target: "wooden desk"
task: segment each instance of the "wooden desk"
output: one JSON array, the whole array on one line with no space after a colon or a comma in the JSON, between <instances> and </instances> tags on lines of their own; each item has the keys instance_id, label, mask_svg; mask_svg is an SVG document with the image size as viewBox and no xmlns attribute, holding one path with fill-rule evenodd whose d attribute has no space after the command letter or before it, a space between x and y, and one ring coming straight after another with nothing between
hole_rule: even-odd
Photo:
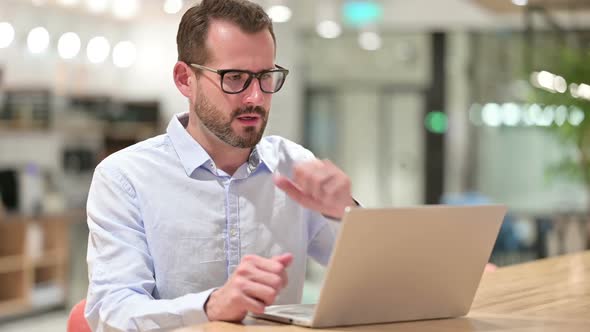
<instances>
[{"instance_id":1,"label":"wooden desk","mask_svg":"<svg viewBox=\"0 0 590 332\"><path fill-rule=\"evenodd\" d=\"M484 276L470 312L467 316L462 318L374 325L325 329L319 331L395 331L413 332L478 331L492 332L499 331L532 332L590 332L590 251L581 253L554 258L503 268ZM214 322L178 330L178 332L231 332L282 331L305 332L311 329L287 325L274 324L270 322L248 318L241 324Z\"/></svg>"}]
</instances>

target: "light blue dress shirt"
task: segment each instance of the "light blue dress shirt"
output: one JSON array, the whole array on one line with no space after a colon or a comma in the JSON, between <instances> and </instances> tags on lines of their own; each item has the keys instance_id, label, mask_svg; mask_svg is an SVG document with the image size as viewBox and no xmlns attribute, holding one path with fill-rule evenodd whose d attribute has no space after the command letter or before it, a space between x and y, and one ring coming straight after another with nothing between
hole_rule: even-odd
<instances>
[{"instance_id":1,"label":"light blue dress shirt","mask_svg":"<svg viewBox=\"0 0 590 332\"><path fill-rule=\"evenodd\" d=\"M273 184L272 177L274 171L291 177L293 166L298 162L314 159L313 154L299 145L277 136L264 137L251 154L249 159L231 176L217 168L207 153L186 131L188 113L173 116L165 134L144 141L111 155L97 166L90 189L87 206L89 233L88 255L89 285L85 315L93 331L150 331L165 330L208 321L203 306L211 292L224 284L244 255L253 254L265 257L291 252L295 259L288 270L289 284L280 294L275 304L301 303L308 254L324 266L328 262L338 228L337 223L299 205Z\"/></svg>"}]
</instances>

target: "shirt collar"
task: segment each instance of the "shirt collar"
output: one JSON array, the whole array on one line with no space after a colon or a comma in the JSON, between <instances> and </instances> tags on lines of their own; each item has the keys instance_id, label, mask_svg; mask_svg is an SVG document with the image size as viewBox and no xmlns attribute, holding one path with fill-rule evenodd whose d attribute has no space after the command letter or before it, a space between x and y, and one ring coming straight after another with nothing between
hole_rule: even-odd
<instances>
[{"instance_id":1,"label":"shirt collar","mask_svg":"<svg viewBox=\"0 0 590 332\"><path fill-rule=\"evenodd\" d=\"M274 173L278 165L279 160L278 157L278 152L275 146L269 141L268 137L263 137L253 150L253 152L256 152L256 155L263 165L272 173ZM250 159L252 159L252 153Z\"/></svg>"},{"instance_id":2,"label":"shirt collar","mask_svg":"<svg viewBox=\"0 0 590 332\"><path fill-rule=\"evenodd\" d=\"M214 171L215 167L211 158L201 145L190 135L186 129L188 122L188 112L173 115L167 129L167 133L188 176L189 176L198 168L202 166ZM249 157L247 167L249 175L262 163L270 172L274 172L279 160L275 156L273 146L263 138L252 151Z\"/></svg>"}]
</instances>

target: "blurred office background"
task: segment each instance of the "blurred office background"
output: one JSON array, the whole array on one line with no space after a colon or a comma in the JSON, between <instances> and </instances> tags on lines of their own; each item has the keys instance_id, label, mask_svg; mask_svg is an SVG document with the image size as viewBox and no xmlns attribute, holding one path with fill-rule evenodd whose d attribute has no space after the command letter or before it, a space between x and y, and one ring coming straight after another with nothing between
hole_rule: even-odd
<instances>
[{"instance_id":1,"label":"blurred office background","mask_svg":"<svg viewBox=\"0 0 590 332\"><path fill-rule=\"evenodd\" d=\"M352 177L354 196L366 206L402 206L424 204L462 204L503 203L510 208L491 260L501 266L585 249L589 247L590 160L587 134L590 124L590 0L259 0L274 20L278 43L277 63L291 70L286 86L274 98L267 134L279 134L309 147L319 157L332 159ZM172 83L172 68L177 58L175 38L181 15L195 1L169 0L1 0L0 5L0 255L0 330L64 331L68 308L84 297L87 285L85 259L87 232L84 207L93 169L106 155L163 131L172 114L187 111L187 103ZM322 269L311 262L304 301L313 302L321 283Z\"/></svg>"}]
</instances>

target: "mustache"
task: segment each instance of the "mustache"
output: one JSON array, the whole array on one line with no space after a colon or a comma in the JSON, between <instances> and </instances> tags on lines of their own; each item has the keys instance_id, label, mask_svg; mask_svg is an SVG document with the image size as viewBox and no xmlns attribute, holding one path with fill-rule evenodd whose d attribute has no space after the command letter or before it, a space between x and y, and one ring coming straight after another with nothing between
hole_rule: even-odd
<instances>
[{"instance_id":1,"label":"mustache","mask_svg":"<svg viewBox=\"0 0 590 332\"><path fill-rule=\"evenodd\" d=\"M263 119L265 118L267 113L265 109L263 107L257 106L248 106L250 107L241 108L234 110L232 114L232 119L234 119L238 117L239 116L250 114L255 114L260 115Z\"/></svg>"}]
</instances>

